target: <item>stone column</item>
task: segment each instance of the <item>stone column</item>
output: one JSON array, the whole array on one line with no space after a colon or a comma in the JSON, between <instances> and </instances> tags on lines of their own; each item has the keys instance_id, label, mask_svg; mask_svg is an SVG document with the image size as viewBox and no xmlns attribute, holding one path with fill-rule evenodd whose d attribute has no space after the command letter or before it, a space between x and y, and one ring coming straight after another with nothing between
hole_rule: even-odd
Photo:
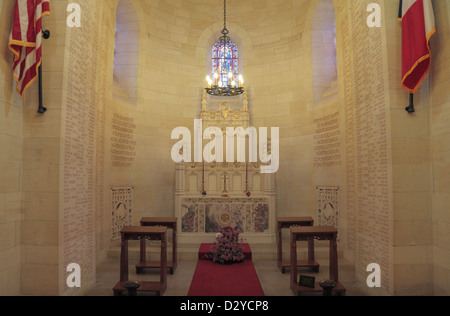
<instances>
[{"instance_id":1,"label":"stone column","mask_svg":"<svg viewBox=\"0 0 450 316\"><path fill-rule=\"evenodd\" d=\"M175 183L176 190L176 194L182 194L185 192L186 188L186 175L185 171L186 169L185 164L181 163L176 165L176 185Z\"/></svg>"},{"instance_id":2,"label":"stone column","mask_svg":"<svg viewBox=\"0 0 450 316\"><path fill-rule=\"evenodd\" d=\"M269 202L269 230L272 240L272 242L275 242L276 238L275 232L276 230L276 195L275 178L275 174L265 174L264 177L264 186L265 196L268 198Z\"/></svg>"},{"instance_id":3,"label":"stone column","mask_svg":"<svg viewBox=\"0 0 450 316\"><path fill-rule=\"evenodd\" d=\"M181 222L182 224L181 217L181 200L185 193L186 189L186 167L184 163L180 163L176 165L175 188L175 216L179 219L177 223L177 229L179 235L182 231ZM179 236L176 237L179 238Z\"/></svg>"}]
</instances>

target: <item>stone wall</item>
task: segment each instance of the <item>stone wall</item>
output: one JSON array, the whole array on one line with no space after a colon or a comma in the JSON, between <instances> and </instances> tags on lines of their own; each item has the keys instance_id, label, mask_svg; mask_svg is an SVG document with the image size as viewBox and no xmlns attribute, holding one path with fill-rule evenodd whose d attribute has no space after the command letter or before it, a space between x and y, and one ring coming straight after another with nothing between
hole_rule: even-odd
<instances>
[{"instance_id":1,"label":"stone wall","mask_svg":"<svg viewBox=\"0 0 450 316\"><path fill-rule=\"evenodd\" d=\"M20 294L20 277L21 227L20 223L24 216L23 185L21 175L23 171L23 124L22 115L23 107L19 96L15 91L15 83L12 77L12 64L13 56L6 44L9 39L14 3L10 1L3 1L0 5L0 42L4 43L0 52L0 142L1 149L0 154L0 296Z\"/></svg>"},{"instance_id":2,"label":"stone wall","mask_svg":"<svg viewBox=\"0 0 450 316\"><path fill-rule=\"evenodd\" d=\"M389 84L390 105L389 114L391 119L392 159L392 165L393 197L393 244L394 286L392 294L399 295L428 295L433 293L432 284L432 260L431 251L432 243L430 194L431 190L429 127L429 81L425 81L421 88L415 95L415 101L416 113L409 115L405 110L409 103L409 94L401 86L402 61L401 56L402 27L400 23L396 22L394 11L398 5L385 1L386 11L385 20L388 46Z\"/></svg>"},{"instance_id":3,"label":"stone wall","mask_svg":"<svg viewBox=\"0 0 450 316\"><path fill-rule=\"evenodd\" d=\"M450 170L450 150L449 146L450 132L450 95L448 87L450 86L450 45L450 1L433 1L436 15L437 33L432 39L433 64L431 68L430 89L431 108L429 112L430 134L432 189L431 199L432 211L431 215L433 232L433 253L433 287L435 295L450 295L450 217L447 206L450 199L450 182L449 178Z\"/></svg>"}]
</instances>

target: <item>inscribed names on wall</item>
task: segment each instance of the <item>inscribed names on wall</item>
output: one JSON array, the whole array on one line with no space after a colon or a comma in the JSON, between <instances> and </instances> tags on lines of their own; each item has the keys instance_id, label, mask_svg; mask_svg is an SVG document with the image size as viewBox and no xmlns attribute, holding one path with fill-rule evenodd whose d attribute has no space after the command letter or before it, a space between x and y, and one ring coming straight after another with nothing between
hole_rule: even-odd
<instances>
[{"instance_id":1,"label":"inscribed names on wall","mask_svg":"<svg viewBox=\"0 0 450 316\"><path fill-rule=\"evenodd\" d=\"M105 169L106 137L105 133L106 121L106 109L108 90L108 78L112 78L112 67L107 67L107 61L111 60L112 55L110 49L112 36L104 36L108 34L108 25L112 25L111 16L103 9L101 14L102 20L101 24L104 30L99 39L100 43L99 47L98 62L105 62L104 66L97 69L98 79L98 87L97 91L98 95L97 107L96 126L97 135L96 136L96 185L95 183L96 191L95 203L96 219L96 249L97 253L106 248L109 241L109 234L105 233L104 224L105 211L104 198L105 192L104 173Z\"/></svg>"},{"instance_id":2,"label":"inscribed names on wall","mask_svg":"<svg viewBox=\"0 0 450 316\"><path fill-rule=\"evenodd\" d=\"M96 191L102 184L103 172L98 173L97 168L103 168L103 156L99 151L104 144L96 137L103 132L101 123L104 114L99 115L98 109L104 109L105 96L97 91L105 87L106 71L97 71L104 66L98 56L103 56L102 51L108 48L104 38L102 24L103 18L102 1L79 0L83 15L83 28L72 28L67 30L66 38L65 85L63 99L65 99L65 109L63 116L63 180L62 185L63 199L62 203L63 221L62 233L63 237L63 263L65 267L72 263L80 264L82 284L86 286L95 282L95 265L96 229L95 225L98 221L96 207L102 207L102 200L96 201L96 197L102 195L102 191ZM65 272L64 281L70 272ZM70 290L66 287L64 292Z\"/></svg>"},{"instance_id":3,"label":"inscribed names on wall","mask_svg":"<svg viewBox=\"0 0 450 316\"><path fill-rule=\"evenodd\" d=\"M356 269L356 278L361 281L367 278L366 266L374 262L380 264L382 272L382 289L390 292L390 282L392 278L390 266L390 253L389 236L390 215L389 196L388 143L387 94L385 72L387 67L384 53L385 45L381 28L368 28L366 24L366 17L363 13L369 1L350 1L349 6L348 18L342 18L342 25L344 45L343 53L345 76L344 84L345 94L344 100L346 137L345 136L347 193L346 202L346 210L349 221L348 229L354 231L348 234L349 239L353 239L349 246L355 249Z\"/></svg>"},{"instance_id":4,"label":"inscribed names on wall","mask_svg":"<svg viewBox=\"0 0 450 316\"><path fill-rule=\"evenodd\" d=\"M342 63L345 71L344 82L344 96L345 144L345 171L346 169L345 177L347 190L346 191L346 209L345 207L347 230L346 235L347 249L353 253L356 249L356 228L355 224L356 220L357 201L355 192L357 192L356 165L356 156L355 151L356 144L353 94L352 56L351 44L343 45L342 52ZM351 43L350 21L348 15L342 19L341 31L344 43Z\"/></svg>"},{"instance_id":5,"label":"inscribed names on wall","mask_svg":"<svg viewBox=\"0 0 450 316\"><path fill-rule=\"evenodd\" d=\"M340 139L339 112L329 115L313 120L316 128L316 134L314 137L315 144L314 149L314 167L333 167L341 165L341 159L340 148L341 144Z\"/></svg>"},{"instance_id":6,"label":"inscribed names on wall","mask_svg":"<svg viewBox=\"0 0 450 316\"><path fill-rule=\"evenodd\" d=\"M135 134L136 126L135 122L133 118L129 118L119 114L115 113L113 117L112 124L111 152L112 163L113 167L132 167L135 159L136 153L136 147Z\"/></svg>"}]
</instances>

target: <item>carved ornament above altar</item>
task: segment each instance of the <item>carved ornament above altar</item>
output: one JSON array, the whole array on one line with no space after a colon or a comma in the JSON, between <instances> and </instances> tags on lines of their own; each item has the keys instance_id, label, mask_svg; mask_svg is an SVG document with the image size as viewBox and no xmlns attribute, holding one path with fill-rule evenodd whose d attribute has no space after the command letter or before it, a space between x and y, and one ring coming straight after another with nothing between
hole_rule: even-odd
<instances>
[{"instance_id":1,"label":"carved ornament above altar","mask_svg":"<svg viewBox=\"0 0 450 316\"><path fill-rule=\"evenodd\" d=\"M202 102L202 109L200 115L200 117L205 123L207 127L212 125L220 127L229 126L241 126L247 128L250 124L250 117L248 97L247 91L244 91L243 95L235 98L231 104L230 97L225 102L223 98L210 96L205 92L203 93ZM218 102L220 106L216 106Z\"/></svg>"}]
</instances>

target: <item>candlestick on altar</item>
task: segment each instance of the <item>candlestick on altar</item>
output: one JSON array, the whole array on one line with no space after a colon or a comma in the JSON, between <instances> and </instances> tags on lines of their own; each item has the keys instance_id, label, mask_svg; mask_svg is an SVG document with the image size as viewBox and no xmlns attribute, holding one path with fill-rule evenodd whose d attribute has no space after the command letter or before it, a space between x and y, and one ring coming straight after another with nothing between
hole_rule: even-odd
<instances>
[{"instance_id":1,"label":"candlestick on altar","mask_svg":"<svg viewBox=\"0 0 450 316\"><path fill-rule=\"evenodd\" d=\"M226 194L227 192L228 194L227 187L227 175L228 174L224 173L224 189L222 193Z\"/></svg>"},{"instance_id":2,"label":"candlestick on altar","mask_svg":"<svg viewBox=\"0 0 450 316\"><path fill-rule=\"evenodd\" d=\"M205 192L205 163L203 160L202 176L202 193Z\"/></svg>"},{"instance_id":3,"label":"candlestick on altar","mask_svg":"<svg viewBox=\"0 0 450 316\"><path fill-rule=\"evenodd\" d=\"M247 195L248 189L248 162L246 162L246 173L245 188L244 193L246 193Z\"/></svg>"}]
</instances>

